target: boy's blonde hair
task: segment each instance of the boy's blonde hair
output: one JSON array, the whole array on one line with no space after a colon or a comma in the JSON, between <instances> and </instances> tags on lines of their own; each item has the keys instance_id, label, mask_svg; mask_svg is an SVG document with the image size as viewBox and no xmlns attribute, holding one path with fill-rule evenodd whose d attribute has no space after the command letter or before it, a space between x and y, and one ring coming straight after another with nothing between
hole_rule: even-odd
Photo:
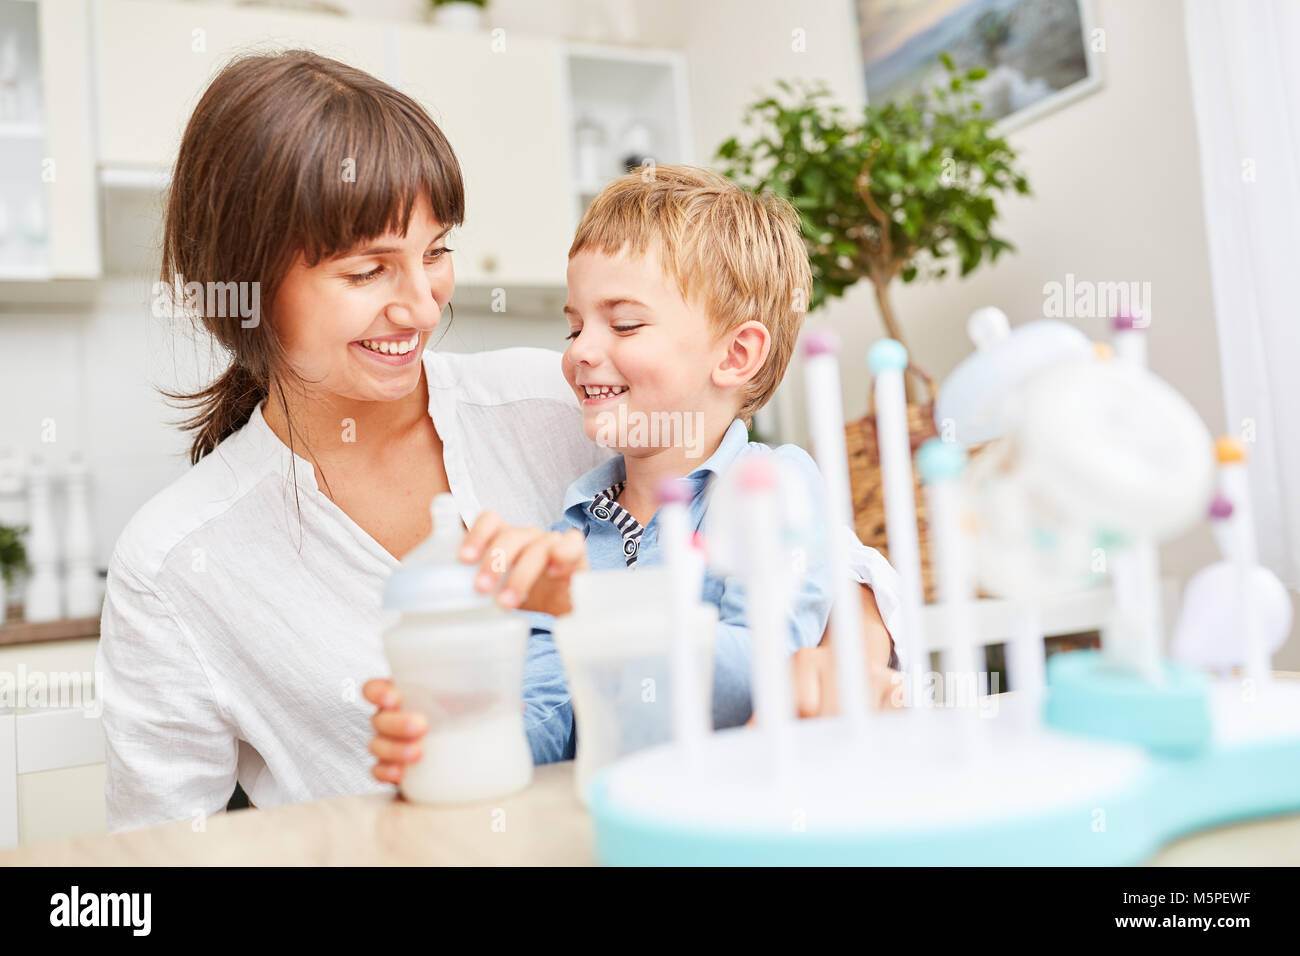
<instances>
[{"instance_id":1,"label":"boy's blonde hair","mask_svg":"<svg viewBox=\"0 0 1300 956\"><path fill-rule=\"evenodd\" d=\"M602 190L584 215L569 252L569 258L588 250L616 256L628 245L631 254L643 255L655 242L667 274L675 281L685 301L697 296L718 336L747 321L758 320L768 329L771 339L770 353L758 373L744 387L738 416L746 422L770 399L787 369L811 293L811 270L794 208L778 196L749 193L718 174L697 167L648 165L617 179Z\"/></svg>"}]
</instances>

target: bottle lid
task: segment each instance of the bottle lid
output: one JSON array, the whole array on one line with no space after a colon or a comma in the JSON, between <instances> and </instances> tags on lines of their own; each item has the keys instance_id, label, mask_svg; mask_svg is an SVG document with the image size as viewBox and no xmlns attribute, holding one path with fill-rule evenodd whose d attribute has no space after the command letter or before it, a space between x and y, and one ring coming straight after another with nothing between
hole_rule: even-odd
<instances>
[{"instance_id":1,"label":"bottle lid","mask_svg":"<svg viewBox=\"0 0 1300 956\"><path fill-rule=\"evenodd\" d=\"M493 595L480 593L473 588L478 567L460 562L458 554L465 535L452 494L439 494L434 497L431 504L433 532L406 556L390 576L384 587L383 607L409 612L446 612L496 607Z\"/></svg>"},{"instance_id":2,"label":"bottle lid","mask_svg":"<svg viewBox=\"0 0 1300 956\"><path fill-rule=\"evenodd\" d=\"M975 311L967 325L976 346L976 351L961 362L944 381L935 400L935 421L943 434L946 421L951 423L951 438L967 447L1002 437L1009 429L1018 406L1009 402L1008 397L1038 371L1056 363L1092 355L1091 343L1081 331L1066 323L1050 319L1035 320L1008 330L1005 315L998 310L988 308Z\"/></svg>"}]
</instances>

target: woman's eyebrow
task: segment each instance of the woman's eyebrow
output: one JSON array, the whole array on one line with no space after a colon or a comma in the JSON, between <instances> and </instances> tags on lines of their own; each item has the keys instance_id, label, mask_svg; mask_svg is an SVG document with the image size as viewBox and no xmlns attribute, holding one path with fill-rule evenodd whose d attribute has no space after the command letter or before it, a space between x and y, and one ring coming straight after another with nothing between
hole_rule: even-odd
<instances>
[{"instance_id":1,"label":"woman's eyebrow","mask_svg":"<svg viewBox=\"0 0 1300 956\"><path fill-rule=\"evenodd\" d=\"M336 258L342 259L376 255L389 254L400 251L399 248L391 246L376 246L364 250L352 252L346 252ZM430 240L430 244L437 241L447 235L453 226L447 226L440 231Z\"/></svg>"}]
</instances>

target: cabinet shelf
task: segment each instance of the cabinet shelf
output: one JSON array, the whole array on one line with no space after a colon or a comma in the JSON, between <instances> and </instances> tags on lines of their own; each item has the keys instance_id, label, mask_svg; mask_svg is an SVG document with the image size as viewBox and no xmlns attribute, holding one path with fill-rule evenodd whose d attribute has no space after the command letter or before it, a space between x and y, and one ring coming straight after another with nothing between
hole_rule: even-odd
<instances>
[{"instance_id":1,"label":"cabinet shelf","mask_svg":"<svg viewBox=\"0 0 1300 956\"><path fill-rule=\"evenodd\" d=\"M575 217L580 218L601 188L625 172L624 161L636 155L661 165L693 162L693 150L688 118L685 57L678 52L570 44L566 48L569 116Z\"/></svg>"}]
</instances>

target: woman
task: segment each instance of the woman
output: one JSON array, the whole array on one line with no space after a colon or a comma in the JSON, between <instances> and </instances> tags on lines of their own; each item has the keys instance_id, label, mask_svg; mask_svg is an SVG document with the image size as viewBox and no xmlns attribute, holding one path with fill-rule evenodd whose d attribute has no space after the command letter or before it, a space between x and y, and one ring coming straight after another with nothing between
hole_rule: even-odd
<instances>
[{"instance_id":1,"label":"woman","mask_svg":"<svg viewBox=\"0 0 1300 956\"><path fill-rule=\"evenodd\" d=\"M192 469L145 504L122 532L110 563L98 656L106 740L108 823L113 830L220 811L239 782L257 807L385 788L418 752L387 681L372 681L366 693L385 709L375 715L357 686L364 677L388 673L379 637L391 618L380 609L381 586L400 558L430 532L429 500L450 490L467 525L489 510L474 538L486 544L494 524L548 525L566 485L608 454L582 437L578 408L551 351L521 348L461 357L425 349L455 288L447 234L465 215L460 169L449 144L418 103L367 74L311 53L239 59L224 69L201 98L181 142L164 225L162 283L179 289L237 288L258 304L253 322L214 306L212 294L187 296L185 306L231 357L230 369L191 401ZM373 714L378 766L367 756ZM869 589L863 600L884 635Z\"/></svg>"}]
</instances>

